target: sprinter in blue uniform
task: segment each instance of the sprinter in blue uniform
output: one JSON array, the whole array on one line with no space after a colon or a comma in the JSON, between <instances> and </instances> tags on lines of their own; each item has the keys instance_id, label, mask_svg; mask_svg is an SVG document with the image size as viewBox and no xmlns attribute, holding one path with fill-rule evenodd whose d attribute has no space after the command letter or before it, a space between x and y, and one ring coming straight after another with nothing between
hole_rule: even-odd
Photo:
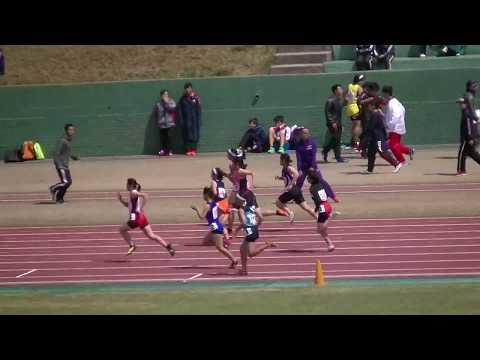
<instances>
[{"instance_id":1,"label":"sprinter in blue uniform","mask_svg":"<svg viewBox=\"0 0 480 360\"><path fill-rule=\"evenodd\" d=\"M201 213L196 206L192 205L191 208L196 212L200 219L204 219L208 221L209 231L205 236L203 243L205 245L214 245L219 252L231 261L230 268L234 269L239 262L225 246L223 240L224 227L220 220L220 216L222 215L222 210L220 209L215 201L215 195L211 187L205 187L203 191L203 197L206 203Z\"/></svg>"}]
</instances>

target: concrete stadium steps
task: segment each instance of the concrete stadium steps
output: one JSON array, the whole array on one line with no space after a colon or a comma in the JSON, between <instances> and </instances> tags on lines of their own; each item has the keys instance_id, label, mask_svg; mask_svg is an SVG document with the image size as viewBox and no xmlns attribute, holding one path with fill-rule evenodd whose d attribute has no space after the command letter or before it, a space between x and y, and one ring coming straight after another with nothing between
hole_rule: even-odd
<instances>
[{"instance_id":1,"label":"concrete stadium steps","mask_svg":"<svg viewBox=\"0 0 480 360\"><path fill-rule=\"evenodd\" d=\"M332 49L330 45L278 45L274 61L271 67L270 74L287 74L310 73L319 73L324 71L323 63L332 59Z\"/></svg>"}]
</instances>

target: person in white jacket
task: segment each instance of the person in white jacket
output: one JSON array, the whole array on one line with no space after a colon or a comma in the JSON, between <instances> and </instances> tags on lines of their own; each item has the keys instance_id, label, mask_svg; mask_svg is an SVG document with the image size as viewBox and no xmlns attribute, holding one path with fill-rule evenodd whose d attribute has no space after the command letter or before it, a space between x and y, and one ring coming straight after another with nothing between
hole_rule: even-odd
<instances>
[{"instance_id":1,"label":"person in white jacket","mask_svg":"<svg viewBox=\"0 0 480 360\"><path fill-rule=\"evenodd\" d=\"M406 134L405 117L405 108L393 95L393 90L392 86L384 86L382 90L385 104L385 126L387 130L389 146L397 160L401 163L405 164L405 159L403 155L409 155L412 161L416 149L412 147L407 147L401 143L401 137Z\"/></svg>"}]
</instances>

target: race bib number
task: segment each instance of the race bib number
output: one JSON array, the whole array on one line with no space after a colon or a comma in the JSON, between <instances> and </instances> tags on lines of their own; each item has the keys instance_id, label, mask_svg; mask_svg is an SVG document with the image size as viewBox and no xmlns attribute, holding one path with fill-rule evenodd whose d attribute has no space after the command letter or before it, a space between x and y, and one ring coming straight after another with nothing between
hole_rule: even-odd
<instances>
[{"instance_id":1,"label":"race bib number","mask_svg":"<svg viewBox=\"0 0 480 360\"><path fill-rule=\"evenodd\" d=\"M318 195L321 201L327 201L328 199L327 195L324 189L318 191Z\"/></svg>"},{"instance_id":2,"label":"race bib number","mask_svg":"<svg viewBox=\"0 0 480 360\"><path fill-rule=\"evenodd\" d=\"M244 229L246 230L245 231L247 235L252 235L253 233L253 232L252 228L248 227Z\"/></svg>"},{"instance_id":3,"label":"race bib number","mask_svg":"<svg viewBox=\"0 0 480 360\"><path fill-rule=\"evenodd\" d=\"M324 205L320 205L319 209L319 213L325 213L325 206Z\"/></svg>"},{"instance_id":4,"label":"race bib number","mask_svg":"<svg viewBox=\"0 0 480 360\"><path fill-rule=\"evenodd\" d=\"M214 230L218 230L218 227L217 223L214 223L210 224L210 226L211 230L216 231Z\"/></svg>"},{"instance_id":5,"label":"race bib number","mask_svg":"<svg viewBox=\"0 0 480 360\"><path fill-rule=\"evenodd\" d=\"M248 213L247 215L246 213L247 220L248 218L248 223L251 225L256 225L256 217L254 213Z\"/></svg>"},{"instance_id":6,"label":"race bib number","mask_svg":"<svg viewBox=\"0 0 480 360\"><path fill-rule=\"evenodd\" d=\"M135 213L131 213L130 216L130 221L135 221L136 219L136 214Z\"/></svg>"},{"instance_id":7,"label":"race bib number","mask_svg":"<svg viewBox=\"0 0 480 360\"><path fill-rule=\"evenodd\" d=\"M218 197L222 199L224 199L226 196L226 190L223 188L218 188Z\"/></svg>"}]
</instances>

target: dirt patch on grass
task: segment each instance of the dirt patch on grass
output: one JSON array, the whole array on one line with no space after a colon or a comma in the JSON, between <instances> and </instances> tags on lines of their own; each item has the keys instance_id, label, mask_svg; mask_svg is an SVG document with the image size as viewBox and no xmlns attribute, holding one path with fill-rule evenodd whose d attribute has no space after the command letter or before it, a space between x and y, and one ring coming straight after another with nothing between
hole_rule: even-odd
<instances>
[{"instance_id":1,"label":"dirt patch on grass","mask_svg":"<svg viewBox=\"0 0 480 360\"><path fill-rule=\"evenodd\" d=\"M148 79L254 75L267 73L273 60L275 46L268 45L83 45L0 45L4 51L6 62L6 74L0 77L0 85L62 83Z\"/></svg>"}]
</instances>

